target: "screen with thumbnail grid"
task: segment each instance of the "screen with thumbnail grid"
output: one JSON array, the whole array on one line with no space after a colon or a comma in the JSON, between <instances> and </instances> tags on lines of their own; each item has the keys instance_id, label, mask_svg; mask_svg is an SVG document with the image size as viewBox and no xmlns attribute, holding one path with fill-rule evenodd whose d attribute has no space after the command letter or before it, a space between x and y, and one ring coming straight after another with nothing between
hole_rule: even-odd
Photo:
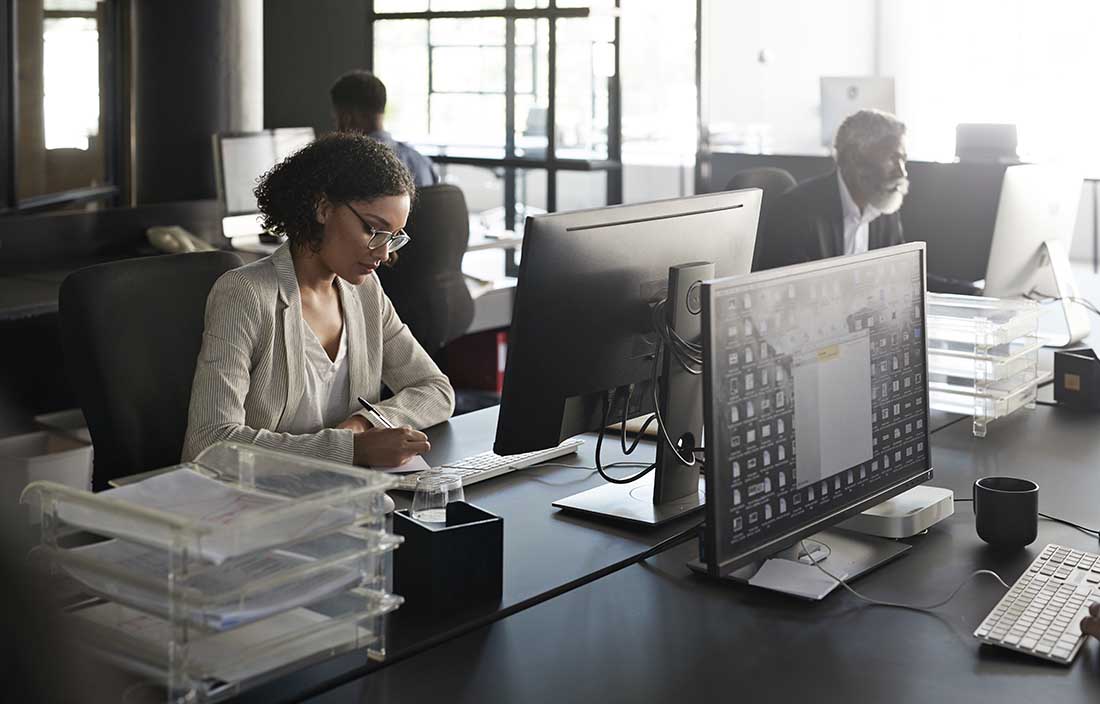
<instances>
[{"instance_id":1,"label":"screen with thumbnail grid","mask_svg":"<svg viewBox=\"0 0 1100 704\"><path fill-rule=\"evenodd\" d=\"M785 276L743 277L707 286L707 375L711 392L706 444L708 460L717 466L707 477L720 485L708 489L720 563L817 523L929 469L925 357L922 250L855 258Z\"/></svg>"}]
</instances>

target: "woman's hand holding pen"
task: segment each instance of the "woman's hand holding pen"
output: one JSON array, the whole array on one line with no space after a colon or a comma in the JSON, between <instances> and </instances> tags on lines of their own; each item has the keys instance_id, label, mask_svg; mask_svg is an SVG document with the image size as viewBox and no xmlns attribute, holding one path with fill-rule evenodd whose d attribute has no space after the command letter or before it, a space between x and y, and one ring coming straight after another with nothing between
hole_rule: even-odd
<instances>
[{"instance_id":1,"label":"woman's hand holding pen","mask_svg":"<svg viewBox=\"0 0 1100 704\"><path fill-rule=\"evenodd\" d=\"M430 445L425 434L411 428L402 427L398 428L370 428L354 435L354 463L361 466L382 467L398 467L415 456L430 451Z\"/></svg>"}]
</instances>

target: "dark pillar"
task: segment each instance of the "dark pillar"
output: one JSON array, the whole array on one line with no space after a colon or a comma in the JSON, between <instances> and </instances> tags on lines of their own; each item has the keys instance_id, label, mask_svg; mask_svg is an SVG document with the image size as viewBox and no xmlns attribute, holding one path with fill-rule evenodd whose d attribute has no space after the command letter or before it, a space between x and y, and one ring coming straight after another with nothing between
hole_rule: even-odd
<instances>
[{"instance_id":1,"label":"dark pillar","mask_svg":"<svg viewBox=\"0 0 1100 704\"><path fill-rule=\"evenodd\" d=\"M262 128L262 0L186 0L141 1L132 3L133 84L133 173L136 204L214 198L215 184L211 136L217 132L250 130Z\"/></svg>"}]
</instances>

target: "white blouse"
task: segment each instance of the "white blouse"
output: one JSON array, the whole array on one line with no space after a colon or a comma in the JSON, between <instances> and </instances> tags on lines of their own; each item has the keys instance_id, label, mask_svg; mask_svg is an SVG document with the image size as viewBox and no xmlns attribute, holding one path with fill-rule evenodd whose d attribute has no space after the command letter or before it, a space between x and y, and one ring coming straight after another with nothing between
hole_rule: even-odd
<instances>
[{"instance_id":1,"label":"white blouse","mask_svg":"<svg viewBox=\"0 0 1100 704\"><path fill-rule=\"evenodd\" d=\"M303 320L304 364L304 392L288 432L295 434L314 433L325 428L332 428L347 419L352 414L348 358L347 353L347 324L342 326L336 360L331 360L310 325Z\"/></svg>"}]
</instances>

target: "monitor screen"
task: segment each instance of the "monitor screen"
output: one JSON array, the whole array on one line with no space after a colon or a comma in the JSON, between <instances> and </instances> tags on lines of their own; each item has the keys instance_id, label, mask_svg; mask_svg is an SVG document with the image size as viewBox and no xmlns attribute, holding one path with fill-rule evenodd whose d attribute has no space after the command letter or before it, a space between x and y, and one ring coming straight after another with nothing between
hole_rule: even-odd
<instances>
[{"instance_id":1,"label":"monitor screen","mask_svg":"<svg viewBox=\"0 0 1100 704\"><path fill-rule=\"evenodd\" d=\"M918 243L703 284L708 536L708 564L722 573L758 559L927 479L930 475L925 330L925 279L923 243Z\"/></svg>"},{"instance_id":2,"label":"monitor screen","mask_svg":"<svg viewBox=\"0 0 1100 704\"><path fill-rule=\"evenodd\" d=\"M280 161L314 140L313 128L282 128L251 133L223 134L215 136L215 153L219 196L225 209L225 214L230 216L257 213L258 209L253 191L260 177Z\"/></svg>"}]
</instances>

